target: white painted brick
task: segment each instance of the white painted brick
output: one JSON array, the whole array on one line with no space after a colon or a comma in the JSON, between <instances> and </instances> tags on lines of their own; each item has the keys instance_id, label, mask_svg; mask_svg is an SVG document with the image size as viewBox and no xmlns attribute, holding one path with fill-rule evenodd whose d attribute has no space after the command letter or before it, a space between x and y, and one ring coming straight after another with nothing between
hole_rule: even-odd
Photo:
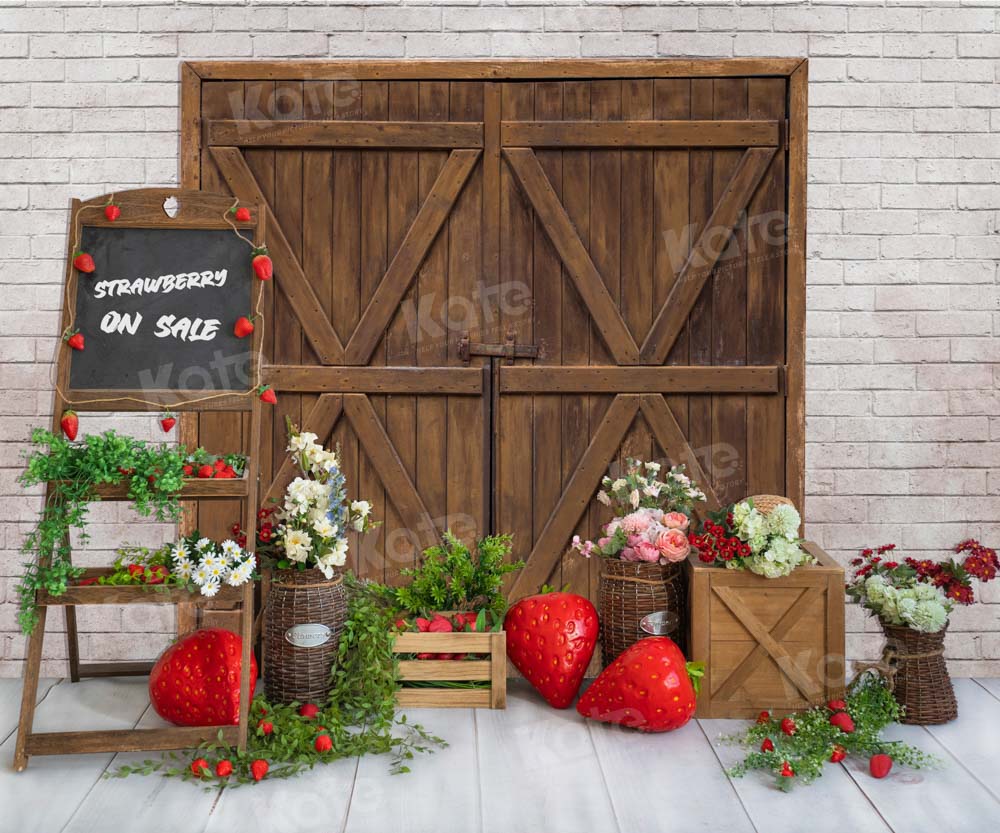
<instances>
[{"instance_id":1,"label":"white painted brick","mask_svg":"<svg viewBox=\"0 0 1000 833\"><path fill-rule=\"evenodd\" d=\"M446 31L527 31L543 29L543 10L525 7L517 8L506 7L502 8L445 8L443 19L443 26Z\"/></svg>"},{"instance_id":2,"label":"white painted brick","mask_svg":"<svg viewBox=\"0 0 1000 833\"><path fill-rule=\"evenodd\" d=\"M288 10L283 8L271 8L260 6L249 6L245 7L226 7L213 9L214 19L214 31L274 31L286 29L288 25Z\"/></svg>"},{"instance_id":3,"label":"white painted brick","mask_svg":"<svg viewBox=\"0 0 1000 833\"><path fill-rule=\"evenodd\" d=\"M768 31L772 29L773 9L761 7L738 6L717 8L707 7L698 9L698 29L702 31L736 31L740 32L757 31ZM809 69L812 77L813 68Z\"/></svg>"},{"instance_id":4,"label":"white painted brick","mask_svg":"<svg viewBox=\"0 0 1000 833\"><path fill-rule=\"evenodd\" d=\"M842 163L842 178L844 182L853 183L883 182L894 183L915 182L915 163L911 160L885 159L855 159L845 158Z\"/></svg>"},{"instance_id":5,"label":"white painted brick","mask_svg":"<svg viewBox=\"0 0 1000 833\"><path fill-rule=\"evenodd\" d=\"M945 465L947 460L947 446L943 444L919 443L872 443L869 452L869 464L876 469L905 469L940 466Z\"/></svg>"},{"instance_id":6,"label":"white painted brick","mask_svg":"<svg viewBox=\"0 0 1000 833\"><path fill-rule=\"evenodd\" d=\"M617 31L622 29L622 13L620 9L612 8L551 7L544 9L544 28L549 31ZM703 24L701 28L706 28Z\"/></svg>"},{"instance_id":7,"label":"white painted brick","mask_svg":"<svg viewBox=\"0 0 1000 833\"><path fill-rule=\"evenodd\" d=\"M5 34L0 36L0 57L5 58L11 58L26 57L28 54L28 35L11 35Z\"/></svg>"},{"instance_id":8,"label":"white painted brick","mask_svg":"<svg viewBox=\"0 0 1000 833\"><path fill-rule=\"evenodd\" d=\"M935 339L922 337L914 338L880 339L874 343L874 362L879 363L914 363L947 362L951 356L949 340L945 338Z\"/></svg>"},{"instance_id":9,"label":"white painted brick","mask_svg":"<svg viewBox=\"0 0 1000 833\"><path fill-rule=\"evenodd\" d=\"M914 129L921 132L944 132L949 133L987 131L989 127L989 112L985 110L937 108L939 109L917 109L912 111Z\"/></svg>"},{"instance_id":10,"label":"white painted brick","mask_svg":"<svg viewBox=\"0 0 1000 833\"><path fill-rule=\"evenodd\" d=\"M30 41L30 48L32 57L45 58L71 58L75 57L100 58L103 50L101 34L82 34L68 33L66 34L40 34L32 35Z\"/></svg>"},{"instance_id":11,"label":"white painted brick","mask_svg":"<svg viewBox=\"0 0 1000 833\"><path fill-rule=\"evenodd\" d=\"M7 32L53 32L64 31L64 15L62 10L54 8L43 8L39 6L28 8L10 8L2 10L2 31Z\"/></svg>"},{"instance_id":12,"label":"white painted brick","mask_svg":"<svg viewBox=\"0 0 1000 833\"><path fill-rule=\"evenodd\" d=\"M804 56L808 54L808 37L803 34L738 33L734 40L734 55L739 56Z\"/></svg>"},{"instance_id":13,"label":"white painted brick","mask_svg":"<svg viewBox=\"0 0 1000 833\"><path fill-rule=\"evenodd\" d=\"M870 411L870 394L866 392L824 392L822 396L807 396L806 407L807 414L816 415L864 414Z\"/></svg>"},{"instance_id":14,"label":"white painted brick","mask_svg":"<svg viewBox=\"0 0 1000 833\"><path fill-rule=\"evenodd\" d=\"M906 132L913 129L913 116L911 111L894 109L860 108L858 109L844 109L841 113L841 126L844 131Z\"/></svg>"},{"instance_id":15,"label":"white painted brick","mask_svg":"<svg viewBox=\"0 0 1000 833\"><path fill-rule=\"evenodd\" d=\"M960 35L957 40L957 52L960 57L993 58L1000 58L1000 35Z\"/></svg>"},{"instance_id":16,"label":"white painted brick","mask_svg":"<svg viewBox=\"0 0 1000 833\"><path fill-rule=\"evenodd\" d=\"M840 83L818 83L810 85L810 102L812 106L843 107L877 107L880 102L880 90L877 85Z\"/></svg>"},{"instance_id":17,"label":"white painted brick","mask_svg":"<svg viewBox=\"0 0 1000 833\"><path fill-rule=\"evenodd\" d=\"M123 34L119 35L105 35L103 39L105 55L112 57L117 56L169 56L178 54L178 36L170 34ZM187 35L182 38L189 46L183 50L185 55L197 55L198 51L190 48L192 35ZM223 51L213 54L218 57L231 57L230 53Z\"/></svg>"},{"instance_id":18,"label":"white painted brick","mask_svg":"<svg viewBox=\"0 0 1000 833\"><path fill-rule=\"evenodd\" d=\"M176 49L186 57L222 58L227 57L248 57L252 55L252 39L249 34L225 33L185 33L176 37ZM165 54L159 52L151 51L131 54Z\"/></svg>"},{"instance_id":19,"label":"white painted brick","mask_svg":"<svg viewBox=\"0 0 1000 833\"><path fill-rule=\"evenodd\" d=\"M956 42L954 37L949 35L907 35L886 35L883 40L883 56L888 57L949 58L956 56Z\"/></svg>"},{"instance_id":20,"label":"white painted brick","mask_svg":"<svg viewBox=\"0 0 1000 833\"><path fill-rule=\"evenodd\" d=\"M100 61L85 61L74 60L66 62L65 71L65 80L72 82L118 82L139 80L139 62L133 58L108 58ZM35 80L54 80L47 78L41 78ZM31 61L32 66L37 62Z\"/></svg>"},{"instance_id":21,"label":"white painted brick","mask_svg":"<svg viewBox=\"0 0 1000 833\"><path fill-rule=\"evenodd\" d=\"M952 256L955 250L955 242L953 238L945 236L921 235L917 238L901 236L881 238L879 245L879 255L885 259L893 259L905 257L933 259Z\"/></svg>"},{"instance_id":22,"label":"white painted brick","mask_svg":"<svg viewBox=\"0 0 1000 833\"><path fill-rule=\"evenodd\" d=\"M966 83L957 86L955 102L959 107L1000 107L1000 85L992 84L984 84Z\"/></svg>"},{"instance_id":23,"label":"white painted brick","mask_svg":"<svg viewBox=\"0 0 1000 833\"><path fill-rule=\"evenodd\" d=\"M848 260L863 259L872 259L878 256L878 241L874 238L868 238L860 236L827 234L810 234L807 241L807 250L810 257L831 258Z\"/></svg>"},{"instance_id":24,"label":"white painted brick","mask_svg":"<svg viewBox=\"0 0 1000 833\"><path fill-rule=\"evenodd\" d=\"M951 311L946 313L920 313L916 319L916 332L922 336L951 335L990 335L992 331L991 315L987 312L957 312Z\"/></svg>"},{"instance_id":25,"label":"white painted brick","mask_svg":"<svg viewBox=\"0 0 1000 833\"><path fill-rule=\"evenodd\" d=\"M402 57L405 53L405 45L406 41L403 35L394 33L364 33L358 34L331 35L329 39L329 54L333 57L350 57L354 56L386 58L391 57Z\"/></svg>"},{"instance_id":26,"label":"white painted brick","mask_svg":"<svg viewBox=\"0 0 1000 833\"><path fill-rule=\"evenodd\" d=\"M734 36L729 34L708 34L672 33L663 35L658 38L657 54L666 57L680 57L684 56L701 57L721 57L733 55L733 44Z\"/></svg>"},{"instance_id":27,"label":"white painted brick","mask_svg":"<svg viewBox=\"0 0 1000 833\"><path fill-rule=\"evenodd\" d=\"M411 31L440 31L442 27L442 9L426 7L398 8L385 7L387 8L370 8L365 11L364 26L369 31L386 31L390 32Z\"/></svg>"},{"instance_id":28,"label":"white painted brick","mask_svg":"<svg viewBox=\"0 0 1000 833\"><path fill-rule=\"evenodd\" d=\"M847 78L852 81L867 82L915 82L921 80L921 64L919 60L913 59L852 59L847 62Z\"/></svg>"},{"instance_id":29,"label":"white painted brick","mask_svg":"<svg viewBox=\"0 0 1000 833\"><path fill-rule=\"evenodd\" d=\"M580 55L580 36L572 33L522 33L493 33L492 38L492 54L499 57L527 57L552 55L575 56Z\"/></svg>"},{"instance_id":30,"label":"white painted brick","mask_svg":"<svg viewBox=\"0 0 1000 833\"><path fill-rule=\"evenodd\" d=\"M645 56L650 56L656 54L657 46L657 37L652 35L633 33L613 34L597 33L599 34L583 34L581 41L581 54L586 57Z\"/></svg>"},{"instance_id":31,"label":"white painted brick","mask_svg":"<svg viewBox=\"0 0 1000 833\"><path fill-rule=\"evenodd\" d=\"M915 315L911 312L851 312L849 313L840 313L840 331L842 336L851 338L868 336L889 338L907 336L915 333Z\"/></svg>"},{"instance_id":32,"label":"white painted brick","mask_svg":"<svg viewBox=\"0 0 1000 833\"><path fill-rule=\"evenodd\" d=\"M956 207L956 186L944 185L887 185L882 186L882 205L887 208L924 208L935 209Z\"/></svg>"},{"instance_id":33,"label":"white painted brick","mask_svg":"<svg viewBox=\"0 0 1000 833\"><path fill-rule=\"evenodd\" d=\"M253 53L255 57L327 56L329 51L327 35L319 32L295 32L291 33L276 33L256 34L252 36Z\"/></svg>"},{"instance_id":34,"label":"white painted brick","mask_svg":"<svg viewBox=\"0 0 1000 833\"><path fill-rule=\"evenodd\" d=\"M70 32L135 32L138 28L138 10L134 8L122 7L92 8L66 8L65 13L65 31Z\"/></svg>"},{"instance_id":35,"label":"white painted brick","mask_svg":"<svg viewBox=\"0 0 1000 833\"><path fill-rule=\"evenodd\" d=\"M989 60L948 60L926 59L921 61L921 80L930 82L941 81L966 82L990 82L994 79L995 71L993 62Z\"/></svg>"},{"instance_id":36,"label":"white painted brick","mask_svg":"<svg viewBox=\"0 0 1000 833\"><path fill-rule=\"evenodd\" d=\"M847 28L847 10L843 8L813 6L806 8L775 8L773 15L773 24L775 32L844 32Z\"/></svg>"},{"instance_id":37,"label":"white painted brick","mask_svg":"<svg viewBox=\"0 0 1000 833\"><path fill-rule=\"evenodd\" d=\"M407 57L440 57L444 55L459 57L476 57L489 52L491 40L487 33L472 32L459 34L458 33L426 34L422 33L410 34L405 37L406 53Z\"/></svg>"},{"instance_id":38,"label":"white painted brick","mask_svg":"<svg viewBox=\"0 0 1000 833\"><path fill-rule=\"evenodd\" d=\"M809 56L857 56L878 57L882 55L882 37L878 35L809 35Z\"/></svg>"},{"instance_id":39,"label":"white painted brick","mask_svg":"<svg viewBox=\"0 0 1000 833\"><path fill-rule=\"evenodd\" d=\"M849 233L868 234L895 234L908 235L917 233L918 213L912 210L883 210L879 211L844 211L844 231ZM903 280L911 280L917 275L915 265L906 271ZM896 261L881 266L892 268ZM895 269L894 274L900 274ZM891 282L901 282L899 279Z\"/></svg>"},{"instance_id":40,"label":"white painted brick","mask_svg":"<svg viewBox=\"0 0 1000 833\"><path fill-rule=\"evenodd\" d=\"M955 101L956 94L954 85L945 83L926 84L887 83L880 85L880 104L884 107L936 107L951 106ZM961 89L968 89L964 84Z\"/></svg>"},{"instance_id":41,"label":"white painted brick","mask_svg":"<svg viewBox=\"0 0 1000 833\"><path fill-rule=\"evenodd\" d=\"M904 389L913 389L916 375L916 368L911 367L882 365L866 367L838 367L839 389L881 390Z\"/></svg>"},{"instance_id":42,"label":"white painted brick","mask_svg":"<svg viewBox=\"0 0 1000 833\"><path fill-rule=\"evenodd\" d=\"M360 30L364 28L364 9L339 6L332 6L327 8L315 7L289 8L287 13L288 29L292 31L300 30L317 34L328 33L335 33L352 30Z\"/></svg>"},{"instance_id":43,"label":"white painted brick","mask_svg":"<svg viewBox=\"0 0 1000 833\"><path fill-rule=\"evenodd\" d=\"M622 29L627 30L647 31L654 32L685 31L693 31L698 29L698 9L674 6L668 7L637 6L624 8L622 15Z\"/></svg>"},{"instance_id":44,"label":"white painted brick","mask_svg":"<svg viewBox=\"0 0 1000 833\"><path fill-rule=\"evenodd\" d=\"M138 26L139 31L188 32L210 31L213 24L213 18L212 9L207 7L185 6L172 8L168 7L153 6L139 9Z\"/></svg>"},{"instance_id":45,"label":"white painted brick","mask_svg":"<svg viewBox=\"0 0 1000 833\"><path fill-rule=\"evenodd\" d=\"M994 183L990 185L962 185L958 187L958 207L962 209L995 209L1000 208L1000 187Z\"/></svg>"},{"instance_id":46,"label":"white painted brick","mask_svg":"<svg viewBox=\"0 0 1000 833\"><path fill-rule=\"evenodd\" d=\"M945 261L921 261L918 281L922 283L961 283L968 284L993 282L995 264L987 261L982 262L949 260ZM961 222L965 213L945 212L921 212L921 229L923 230L926 215L939 216L945 219L952 219ZM938 228L940 232L947 231L947 228ZM973 219L979 215L971 215Z\"/></svg>"},{"instance_id":47,"label":"white painted brick","mask_svg":"<svg viewBox=\"0 0 1000 833\"><path fill-rule=\"evenodd\" d=\"M917 9L889 8L850 8L848 18L848 27L851 32L920 32L922 27L921 12Z\"/></svg>"}]
</instances>

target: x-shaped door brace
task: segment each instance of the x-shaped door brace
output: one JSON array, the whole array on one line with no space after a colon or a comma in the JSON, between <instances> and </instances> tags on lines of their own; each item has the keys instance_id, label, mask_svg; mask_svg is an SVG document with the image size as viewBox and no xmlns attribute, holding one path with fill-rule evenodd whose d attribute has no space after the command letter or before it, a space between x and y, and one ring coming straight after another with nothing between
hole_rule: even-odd
<instances>
[{"instance_id":1,"label":"x-shaped door brace","mask_svg":"<svg viewBox=\"0 0 1000 833\"><path fill-rule=\"evenodd\" d=\"M268 246L279 276L279 284L321 362L326 365L363 365L367 364L433 242L454 205L481 153L479 149L456 149L451 152L345 347L339 338L305 274L301 262L290 246L287 236L269 206L272 219L268 227ZM243 201L268 204L239 147L211 147L211 154L234 195Z\"/></svg>"},{"instance_id":2,"label":"x-shaped door brace","mask_svg":"<svg viewBox=\"0 0 1000 833\"><path fill-rule=\"evenodd\" d=\"M787 609L773 628L768 629L742 600L736 587L714 586L713 591L730 610L743 627L747 629L757 642L753 650L712 693L713 700L724 702L732 698L747 679L769 655L783 673L796 687L807 702L813 702L822 692L822 685L803 671L794 661L782 644L793 628L814 605L822 603L823 588L815 587L806 588L796 601Z\"/></svg>"},{"instance_id":3,"label":"x-shaped door brace","mask_svg":"<svg viewBox=\"0 0 1000 833\"><path fill-rule=\"evenodd\" d=\"M553 511L537 539L524 567L519 573L511 588L512 599L526 594L547 581L565 546L622 443L635 418L641 411L654 437L672 460L685 463L690 476L705 489L708 508L718 509L719 501L704 472L661 394L620 394L615 397L587 447Z\"/></svg>"}]
</instances>

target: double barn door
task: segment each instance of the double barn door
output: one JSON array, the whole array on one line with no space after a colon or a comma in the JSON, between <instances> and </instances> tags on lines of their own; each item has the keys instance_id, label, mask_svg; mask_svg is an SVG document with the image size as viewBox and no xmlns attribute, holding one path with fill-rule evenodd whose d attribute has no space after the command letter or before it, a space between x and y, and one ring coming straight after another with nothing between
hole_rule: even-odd
<instances>
[{"instance_id":1,"label":"double barn door","mask_svg":"<svg viewBox=\"0 0 1000 833\"><path fill-rule=\"evenodd\" d=\"M795 61L720 66L668 61L621 64L602 62L576 65L418 64L193 64L184 66L184 182L270 206L267 244L276 268L264 322L265 378L279 395L261 455L262 491L279 498L292 473L285 460L285 418L340 447L351 496L371 500L382 526L352 546L351 566L362 575L390 581L447 527L467 539L492 531L514 533L515 555L529 561L512 588L520 596L547 582L590 595L597 589L595 566L566 552L573 534L592 535L604 518L592 501L601 477L629 456L685 464L709 495L710 505L765 491L801 498L801 252L796 250L801 141L789 110L796 96ZM204 415L188 431L204 446L227 444L244 428L238 415ZM204 530L228 525L227 510L204 507L198 520Z\"/></svg>"}]
</instances>

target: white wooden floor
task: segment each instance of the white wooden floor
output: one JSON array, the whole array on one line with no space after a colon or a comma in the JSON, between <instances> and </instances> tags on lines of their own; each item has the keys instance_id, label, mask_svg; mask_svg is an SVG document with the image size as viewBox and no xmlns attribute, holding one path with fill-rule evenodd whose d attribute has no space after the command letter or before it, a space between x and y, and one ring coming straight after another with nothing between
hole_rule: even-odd
<instances>
[{"instance_id":1,"label":"white wooden floor","mask_svg":"<svg viewBox=\"0 0 1000 833\"><path fill-rule=\"evenodd\" d=\"M414 762L412 774L391 777L384 757L340 761L287 781L266 782L254 787L209 794L187 783L156 777L107 780L100 777L107 768L144 755L95 755L33 758L26 773L15 774L11 769L21 682L0 679L0 832L163 833L222 831L289 833L487 833L685 833L689 831L795 833L894 831L901 833L957 833L997 829L1000 819L1000 680L955 680L962 716L950 725L932 728L898 727L891 733L943 758L944 769L924 772L898 771L881 782L870 777L865 766L829 766L816 784L782 795L763 774L730 783L722 769L736 760L739 750L715 744L716 737L741 727L741 721L700 721L665 735L642 735L583 720L573 711L553 711L522 684L512 684L507 711L413 710L410 717L450 741L450 748ZM46 682L41 689L36 723L40 731L160 725L148 706L145 679Z\"/></svg>"}]
</instances>

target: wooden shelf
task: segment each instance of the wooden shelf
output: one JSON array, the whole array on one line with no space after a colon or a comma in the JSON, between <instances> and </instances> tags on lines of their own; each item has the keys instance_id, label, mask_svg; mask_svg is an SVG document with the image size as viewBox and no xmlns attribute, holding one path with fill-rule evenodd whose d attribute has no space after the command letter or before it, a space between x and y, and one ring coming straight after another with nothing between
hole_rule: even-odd
<instances>
[{"instance_id":1,"label":"wooden shelf","mask_svg":"<svg viewBox=\"0 0 1000 833\"><path fill-rule=\"evenodd\" d=\"M181 499L204 499L237 498L247 497L248 492L249 480L244 477L235 479L185 478L180 495ZM100 484L94 489L101 500L128 500L127 492L128 488L127 482L118 484ZM58 488L60 481L54 481L53 485Z\"/></svg>"},{"instance_id":2,"label":"wooden shelf","mask_svg":"<svg viewBox=\"0 0 1000 833\"><path fill-rule=\"evenodd\" d=\"M234 725L199 727L178 727L147 729L51 732L32 732L26 739L26 748L29 755L54 755L105 752L157 751L191 748L206 740L216 740L221 729L225 743L236 745L238 738L238 727Z\"/></svg>"},{"instance_id":3,"label":"wooden shelf","mask_svg":"<svg viewBox=\"0 0 1000 833\"><path fill-rule=\"evenodd\" d=\"M223 585L214 597L207 597L183 588L172 587L164 589L162 585L140 585L112 586L95 584L82 586L75 584L69 586L65 592L59 595L52 595L43 590L38 592L38 605L45 606L119 604L190 604L203 607L224 608L238 607L242 599L243 588ZM105 575L109 575L114 571L110 568L96 568L86 570L79 580Z\"/></svg>"}]
</instances>

